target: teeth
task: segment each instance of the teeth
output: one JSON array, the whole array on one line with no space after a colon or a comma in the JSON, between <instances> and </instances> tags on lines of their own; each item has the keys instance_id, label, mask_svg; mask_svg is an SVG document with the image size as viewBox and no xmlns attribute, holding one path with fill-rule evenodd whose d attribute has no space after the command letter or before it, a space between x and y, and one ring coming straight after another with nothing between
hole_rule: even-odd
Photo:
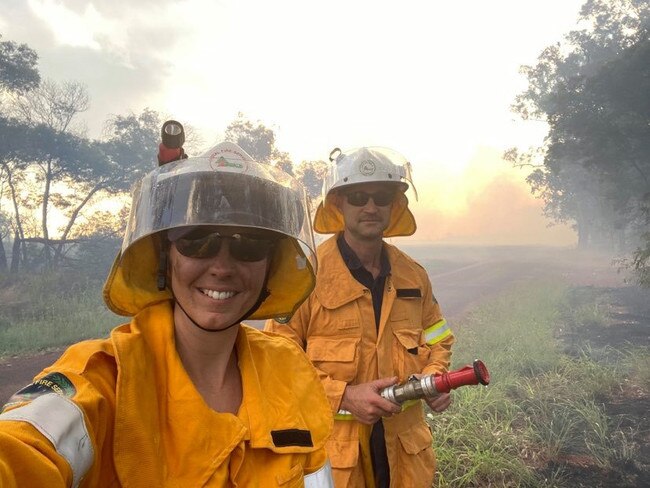
<instances>
[{"instance_id":1,"label":"teeth","mask_svg":"<svg viewBox=\"0 0 650 488\"><path fill-rule=\"evenodd\" d=\"M221 292L213 290L205 289L200 290L207 296L208 296L213 299L218 300L224 300L231 297L235 295L235 292L231 291L225 291Z\"/></svg>"}]
</instances>

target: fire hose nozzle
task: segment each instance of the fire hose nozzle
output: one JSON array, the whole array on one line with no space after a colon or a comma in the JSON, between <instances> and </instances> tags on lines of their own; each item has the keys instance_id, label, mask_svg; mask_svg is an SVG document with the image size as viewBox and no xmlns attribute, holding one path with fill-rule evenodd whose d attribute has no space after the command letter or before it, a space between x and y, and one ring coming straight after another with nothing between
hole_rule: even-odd
<instances>
[{"instance_id":1,"label":"fire hose nozzle","mask_svg":"<svg viewBox=\"0 0 650 488\"><path fill-rule=\"evenodd\" d=\"M483 385L488 385L490 380L490 376L486 366L482 361L476 359L472 364L459 369L438 375L428 375L424 376L419 379L413 378L405 383L388 387L381 391L381 396L395 403L400 404L404 403L405 401L426 398L432 398L442 393L446 393L461 386L482 384Z\"/></svg>"}]
</instances>

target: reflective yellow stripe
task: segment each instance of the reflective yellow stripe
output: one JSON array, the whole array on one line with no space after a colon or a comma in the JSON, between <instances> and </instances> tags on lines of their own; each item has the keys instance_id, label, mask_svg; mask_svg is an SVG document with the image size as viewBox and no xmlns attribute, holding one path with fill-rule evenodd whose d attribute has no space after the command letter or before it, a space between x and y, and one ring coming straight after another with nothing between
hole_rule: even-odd
<instances>
[{"instance_id":1,"label":"reflective yellow stripe","mask_svg":"<svg viewBox=\"0 0 650 488\"><path fill-rule=\"evenodd\" d=\"M416 399L414 400L408 400L402 404L402 411L403 411L411 407L420 403L421 401L420 399Z\"/></svg>"},{"instance_id":2,"label":"reflective yellow stripe","mask_svg":"<svg viewBox=\"0 0 650 488\"><path fill-rule=\"evenodd\" d=\"M446 320L442 319L432 325L424 331L426 343L430 345L434 345L447 337L451 334L451 330Z\"/></svg>"},{"instance_id":3,"label":"reflective yellow stripe","mask_svg":"<svg viewBox=\"0 0 650 488\"><path fill-rule=\"evenodd\" d=\"M334 416L335 421L336 420L354 420L354 416L348 411L344 410L339 410Z\"/></svg>"}]
</instances>

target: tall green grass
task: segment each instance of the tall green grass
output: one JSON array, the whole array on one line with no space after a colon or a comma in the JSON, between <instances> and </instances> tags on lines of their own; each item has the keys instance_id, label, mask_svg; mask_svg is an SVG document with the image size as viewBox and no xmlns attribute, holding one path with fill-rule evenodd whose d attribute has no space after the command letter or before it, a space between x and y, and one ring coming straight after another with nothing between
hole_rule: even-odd
<instances>
[{"instance_id":1,"label":"tall green grass","mask_svg":"<svg viewBox=\"0 0 650 488\"><path fill-rule=\"evenodd\" d=\"M124 317L118 317L107 309L103 302L100 282L78 280L72 282L58 274L24 278L17 283L4 288L5 302L0 310L0 357L18 354L30 353L45 349L65 346L83 339L106 336L115 325L125 321Z\"/></svg>"},{"instance_id":2,"label":"tall green grass","mask_svg":"<svg viewBox=\"0 0 650 488\"><path fill-rule=\"evenodd\" d=\"M620 460L633 462L638 450L630 438L621 431L617 422L607 416L601 400L616 393L622 377L647 374L647 368L638 365L637 358L648 357L647 349L633 348L628 351L608 351L608 361L598 361L600 352L580 347L575 342L572 355L566 354L566 336L578 335L582 326L606 323L606 309L594 302L594 296L585 293L578 295L563 285L551 282L517 288L478 308L455 328L457 343L454 348L453 369L468 364L476 357L484 360L492 376L489 387L465 387L453 392L453 406L442 414L428 414L438 460L436 487L574 487L566 474L566 459L579 455L595 468L606 470Z\"/></svg>"}]
</instances>

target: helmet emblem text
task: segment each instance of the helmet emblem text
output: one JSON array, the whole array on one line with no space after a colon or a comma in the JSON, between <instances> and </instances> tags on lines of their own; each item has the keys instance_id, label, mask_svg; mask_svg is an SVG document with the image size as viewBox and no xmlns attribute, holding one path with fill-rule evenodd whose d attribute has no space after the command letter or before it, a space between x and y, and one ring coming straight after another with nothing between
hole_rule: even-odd
<instances>
[{"instance_id":1,"label":"helmet emblem text","mask_svg":"<svg viewBox=\"0 0 650 488\"><path fill-rule=\"evenodd\" d=\"M371 160L365 160L360 163L359 168L360 173L365 176L369 176L374 174L376 169L376 167L375 163Z\"/></svg>"}]
</instances>

